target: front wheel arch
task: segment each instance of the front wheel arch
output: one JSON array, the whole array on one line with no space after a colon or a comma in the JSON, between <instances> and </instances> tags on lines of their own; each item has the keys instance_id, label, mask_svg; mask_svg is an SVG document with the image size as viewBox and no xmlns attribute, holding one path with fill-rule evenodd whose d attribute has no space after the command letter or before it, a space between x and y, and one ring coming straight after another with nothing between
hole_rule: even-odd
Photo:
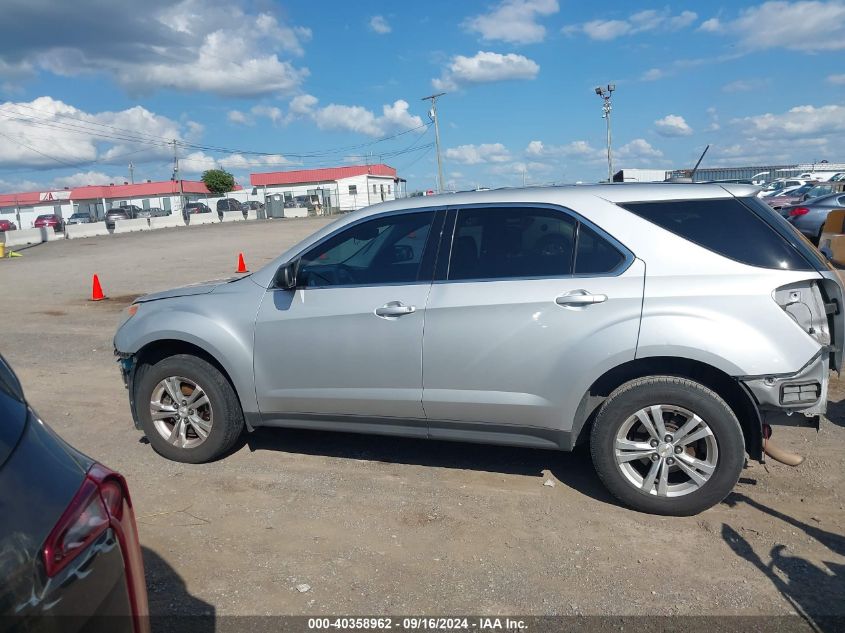
<instances>
[{"instance_id":1,"label":"front wheel arch","mask_svg":"<svg viewBox=\"0 0 845 633\"><path fill-rule=\"evenodd\" d=\"M232 387L240 405L243 411L243 403L236 385L232 379L230 374L223 364L213 355L206 350L192 343L177 339L162 339L147 343L134 354L135 361L134 372L135 376L143 366L150 366L168 357L182 354L195 356L204 360L212 365L222 374ZM134 379L130 385L130 404L136 428L140 428L135 405L134 385L138 382ZM249 432L254 430L245 412L246 426Z\"/></svg>"},{"instance_id":2,"label":"front wheel arch","mask_svg":"<svg viewBox=\"0 0 845 633\"><path fill-rule=\"evenodd\" d=\"M746 388L739 381L717 368L702 362L689 359L672 357L648 357L626 362L608 371L597 379L583 396L576 413L572 428L572 448L588 442L594 420L602 404L613 391L625 383L635 379L658 375L679 377L695 381L712 390L725 400L740 423L748 456L759 461L763 459L762 445L763 441L762 420L756 401Z\"/></svg>"}]
</instances>

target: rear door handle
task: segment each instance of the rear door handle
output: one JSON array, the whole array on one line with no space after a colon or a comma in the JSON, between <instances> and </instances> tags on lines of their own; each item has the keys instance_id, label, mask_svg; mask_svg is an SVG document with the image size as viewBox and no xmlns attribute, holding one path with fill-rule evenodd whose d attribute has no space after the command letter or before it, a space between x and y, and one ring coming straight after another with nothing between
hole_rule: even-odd
<instances>
[{"instance_id":1,"label":"rear door handle","mask_svg":"<svg viewBox=\"0 0 845 633\"><path fill-rule=\"evenodd\" d=\"M394 301L388 303L381 307L375 309L375 314L380 317L386 318L397 317L413 313L416 309L415 306L407 306L398 301Z\"/></svg>"},{"instance_id":2,"label":"rear door handle","mask_svg":"<svg viewBox=\"0 0 845 633\"><path fill-rule=\"evenodd\" d=\"M581 307L604 302L608 299L607 295L601 294L594 294L590 293L585 290L577 290L558 296L554 301L559 305L573 307Z\"/></svg>"}]
</instances>

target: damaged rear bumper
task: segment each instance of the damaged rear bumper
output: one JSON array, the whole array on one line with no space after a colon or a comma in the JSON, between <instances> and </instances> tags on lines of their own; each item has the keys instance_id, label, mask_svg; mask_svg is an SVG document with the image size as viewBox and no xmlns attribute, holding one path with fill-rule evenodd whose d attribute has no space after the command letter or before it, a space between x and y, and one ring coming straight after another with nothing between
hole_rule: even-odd
<instances>
[{"instance_id":1,"label":"damaged rear bumper","mask_svg":"<svg viewBox=\"0 0 845 633\"><path fill-rule=\"evenodd\" d=\"M793 374L744 377L739 379L752 394L757 402L764 423L773 424L805 425L818 428L820 416L826 412L829 377L828 350L823 349L801 369Z\"/></svg>"}]
</instances>

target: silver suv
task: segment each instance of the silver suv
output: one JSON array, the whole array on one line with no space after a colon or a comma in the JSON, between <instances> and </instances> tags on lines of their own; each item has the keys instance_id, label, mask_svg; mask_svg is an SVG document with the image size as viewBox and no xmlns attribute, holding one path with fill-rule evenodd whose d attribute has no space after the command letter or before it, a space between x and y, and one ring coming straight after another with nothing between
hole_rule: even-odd
<instances>
[{"instance_id":1,"label":"silver suv","mask_svg":"<svg viewBox=\"0 0 845 633\"><path fill-rule=\"evenodd\" d=\"M654 513L688 516L723 500L737 481L746 456L762 459L763 432L785 412L814 424L825 410L829 368L840 369L845 328L840 280L823 257L782 218L755 197L756 188L743 185L627 184L477 192L399 200L376 205L337 219L252 276L152 294L138 299L117 331L115 347L128 389L132 415L156 451L170 459L194 463L212 460L230 450L243 430L263 426L346 431L567 450L588 442L598 474L612 493L634 508Z\"/></svg>"}]
</instances>

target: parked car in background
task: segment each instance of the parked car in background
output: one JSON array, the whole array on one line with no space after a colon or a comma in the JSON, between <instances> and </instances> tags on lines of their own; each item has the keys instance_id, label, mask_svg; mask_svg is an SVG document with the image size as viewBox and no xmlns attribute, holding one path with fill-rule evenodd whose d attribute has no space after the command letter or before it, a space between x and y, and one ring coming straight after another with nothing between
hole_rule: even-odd
<instances>
[{"instance_id":1,"label":"parked car in background","mask_svg":"<svg viewBox=\"0 0 845 633\"><path fill-rule=\"evenodd\" d=\"M107 211L105 218L106 227L110 229L115 228L115 221L120 220L125 220L134 219L129 209L122 207L115 207Z\"/></svg>"},{"instance_id":2,"label":"parked car in background","mask_svg":"<svg viewBox=\"0 0 845 633\"><path fill-rule=\"evenodd\" d=\"M806 184L806 180L790 178L781 178L772 181L762 187L758 195L760 197L766 197L772 195L777 195L777 193L789 189L791 190Z\"/></svg>"},{"instance_id":3,"label":"parked car in background","mask_svg":"<svg viewBox=\"0 0 845 633\"><path fill-rule=\"evenodd\" d=\"M216 208L219 216L222 220L222 215L224 212L235 211L243 211L241 202L232 198L225 198L217 201Z\"/></svg>"},{"instance_id":4,"label":"parked car in background","mask_svg":"<svg viewBox=\"0 0 845 633\"><path fill-rule=\"evenodd\" d=\"M823 256L757 198L754 186L640 183L468 192L390 201L350 213L318 231L251 276L166 291L139 298L128 310L113 339L134 420L159 454L176 461L200 464L230 451L245 426L294 427L572 450L589 441L596 471L611 493L637 510L668 515L693 515L719 502L733 489L748 456L762 458L763 427L792 412L791 422L812 425L826 409L829 369L841 369L845 328L842 282Z\"/></svg>"},{"instance_id":5,"label":"parked car in background","mask_svg":"<svg viewBox=\"0 0 845 633\"><path fill-rule=\"evenodd\" d=\"M808 183L796 188L786 188L773 195L765 197L764 200L769 206L776 210L793 204L802 201L805 194L812 190L816 184Z\"/></svg>"},{"instance_id":6,"label":"parked car in background","mask_svg":"<svg viewBox=\"0 0 845 633\"><path fill-rule=\"evenodd\" d=\"M836 191L842 191L837 189L835 183L830 183L828 184L817 184L811 187L808 191L804 192L800 200L795 202L801 202L813 200L813 199L827 195Z\"/></svg>"},{"instance_id":7,"label":"parked car in background","mask_svg":"<svg viewBox=\"0 0 845 633\"><path fill-rule=\"evenodd\" d=\"M93 221L89 213L85 212L75 212L68 218L66 222L68 225L79 224L83 224L90 223Z\"/></svg>"},{"instance_id":8,"label":"parked car in background","mask_svg":"<svg viewBox=\"0 0 845 633\"><path fill-rule=\"evenodd\" d=\"M0 219L0 232L15 231L17 227L15 223L10 220L6 219Z\"/></svg>"},{"instance_id":9,"label":"parked car in background","mask_svg":"<svg viewBox=\"0 0 845 633\"><path fill-rule=\"evenodd\" d=\"M60 216L56 214L46 214L37 216L33 224L33 228L53 228L55 232L61 232L63 228L63 222Z\"/></svg>"},{"instance_id":10,"label":"parked car in background","mask_svg":"<svg viewBox=\"0 0 845 633\"><path fill-rule=\"evenodd\" d=\"M184 214L189 215L200 213L211 213L211 208L204 203L200 202L187 202L184 207Z\"/></svg>"},{"instance_id":11,"label":"parked car in background","mask_svg":"<svg viewBox=\"0 0 845 633\"><path fill-rule=\"evenodd\" d=\"M834 209L845 208L845 192L836 192L781 209L780 213L803 234L815 244L818 244L829 212Z\"/></svg>"},{"instance_id":12,"label":"parked car in background","mask_svg":"<svg viewBox=\"0 0 845 633\"><path fill-rule=\"evenodd\" d=\"M171 210L165 210L159 207L148 207L137 212L136 217L142 218L161 217L167 216L171 214Z\"/></svg>"},{"instance_id":13,"label":"parked car in background","mask_svg":"<svg viewBox=\"0 0 845 633\"><path fill-rule=\"evenodd\" d=\"M0 618L14 631L72 631L103 630L142 633L149 631L148 603L142 557L132 502L125 478L67 445L28 405L21 385L4 358L0 357L0 527Z\"/></svg>"},{"instance_id":14,"label":"parked car in background","mask_svg":"<svg viewBox=\"0 0 845 633\"><path fill-rule=\"evenodd\" d=\"M265 208L265 204L259 201L246 201L241 204L241 208L245 213L251 210L262 210Z\"/></svg>"}]
</instances>

